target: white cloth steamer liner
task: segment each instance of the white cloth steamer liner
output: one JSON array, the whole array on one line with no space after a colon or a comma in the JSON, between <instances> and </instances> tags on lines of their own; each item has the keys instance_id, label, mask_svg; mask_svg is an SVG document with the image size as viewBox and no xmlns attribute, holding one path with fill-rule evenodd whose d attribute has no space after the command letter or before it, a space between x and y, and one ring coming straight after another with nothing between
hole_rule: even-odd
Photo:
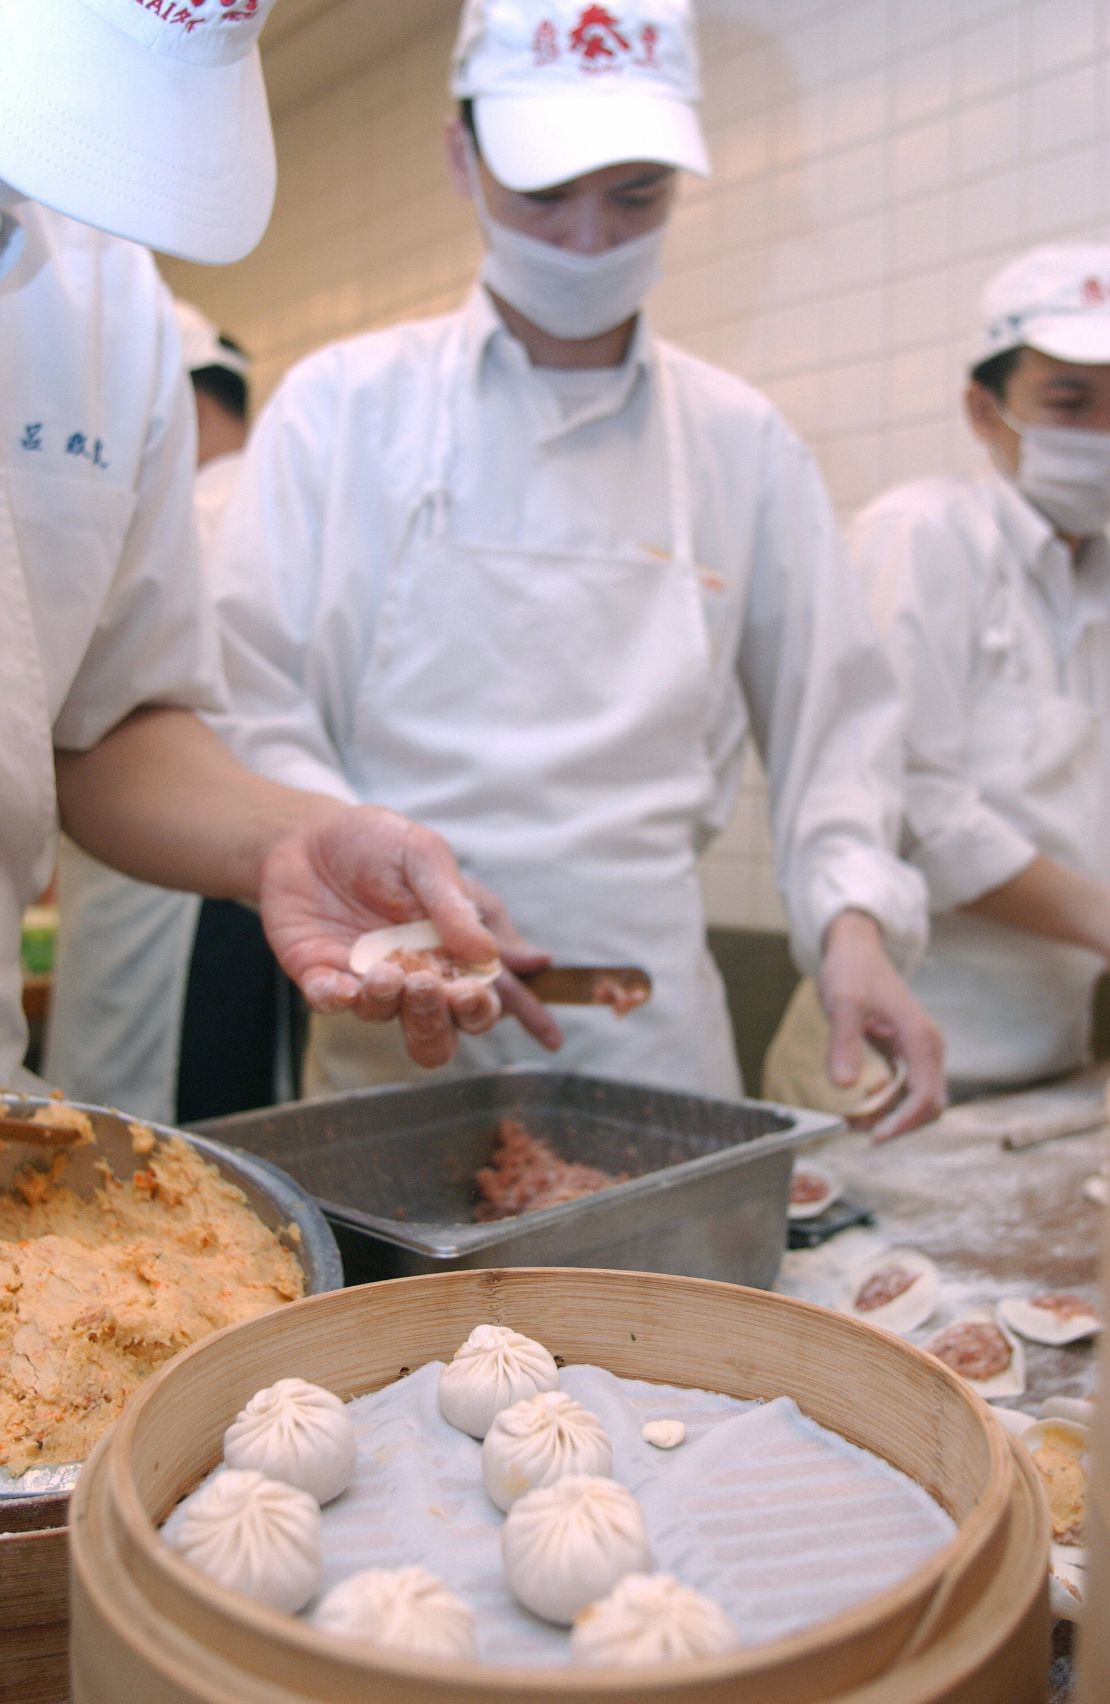
<instances>
[{"instance_id":1,"label":"white cloth steamer liner","mask_svg":"<svg viewBox=\"0 0 1110 1704\"><path fill-rule=\"evenodd\" d=\"M600 1417L614 1444L614 1475L640 1498L652 1545L654 1566L722 1604L748 1645L772 1641L849 1609L906 1577L954 1535L955 1523L921 1488L898 1470L810 1420L787 1397L760 1405L710 1393L618 1378L598 1367L576 1365L562 1370L561 1388ZM323 1510L324 1591L360 1569L421 1563L463 1597L475 1613L479 1658L490 1663L548 1665L569 1661L568 1633L540 1623L515 1603L505 1582L498 1541L503 1518L484 1492L479 1444L451 1428L439 1414L436 1394L441 1363L433 1361L410 1376L348 1405L359 1438L359 1467L353 1489ZM657 1418L680 1418L687 1424L686 1441L666 1455L641 1440L641 1425Z\"/></svg>"}]
</instances>

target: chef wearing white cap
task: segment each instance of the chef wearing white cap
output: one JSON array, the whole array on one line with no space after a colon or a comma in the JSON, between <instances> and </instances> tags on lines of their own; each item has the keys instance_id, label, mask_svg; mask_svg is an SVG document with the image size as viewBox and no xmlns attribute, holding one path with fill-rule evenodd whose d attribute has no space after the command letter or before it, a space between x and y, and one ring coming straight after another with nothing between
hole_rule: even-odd
<instances>
[{"instance_id":1,"label":"chef wearing white cap","mask_svg":"<svg viewBox=\"0 0 1110 1704\"><path fill-rule=\"evenodd\" d=\"M195 430L167 294L140 242L206 262L234 260L252 248L266 225L274 188L274 158L256 41L272 0L139 5L133 0L7 0L0 9L0 699L0 1083L17 1081L25 1038L18 971L20 912L51 875L57 817L85 849L139 877L260 902L279 957L313 1002L381 1017L400 1011L411 1046L431 1063L451 1053L456 1023L482 1027L496 1016L496 1001L468 978L448 992L431 977L404 980L395 967L360 985L345 968L353 936L376 921L434 912L460 952L473 959L491 948L440 839L386 811L337 812L333 798L297 793L247 773L191 711L220 703L216 642L198 581L191 498Z\"/></svg>"},{"instance_id":2,"label":"chef wearing white cap","mask_svg":"<svg viewBox=\"0 0 1110 1704\"><path fill-rule=\"evenodd\" d=\"M134 1114L162 1123L189 1122L290 1098L294 1088L292 990L274 960L255 912L230 900L208 899L130 880L63 838L59 852L57 886L60 914L43 1074L78 1100L124 1107ZM194 502L203 562L233 489L247 434L249 359L196 305L178 299L173 305L184 369L191 381L197 418L197 456Z\"/></svg>"},{"instance_id":3,"label":"chef wearing white cap","mask_svg":"<svg viewBox=\"0 0 1110 1704\"><path fill-rule=\"evenodd\" d=\"M954 1093L1014 1087L1065 1072L1087 1060L1093 986L1110 957L1110 478L1110 245L1040 247L1009 264L986 288L966 396L967 417L992 464L976 479L923 479L890 491L859 514L850 539L906 696L908 741L905 851L927 879L934 918L929 949L912 986L944 1032Z\"/></svg>"},{"instance_id":4,"label":"chef wearing white cap","mask_svg":"<svg viewBox=\"0 0 1110 1704\"><path fill-rule=\"evenodd\" d=\"M474 0L464 9L454 61L453 93L468 105L449 133L456 182L473 197L488 252L462 312L327 348L289 374L259 421L216 561L230 686L254 761L266 772L357 798L378 797L446 834L473 872L503 895L520 925L564 962L645 964L654 978L653 1000L618 1025L609 1010L567 1009L560 1066L729 1097L740 1087L725 999L706 945L697 855L730 815L749 729L768 764L780 876L799 957L821 970L837 1015L836 1070L854 1078L863 1031L876 1029L911 1061L912 1090L893 1128L932 1114L940 1098L939 1044L890 963L914 955L925 932L922 883L890 850L900 807L897 693L839 548L826 497L808 455L762 396L656 339L638 309L655 279L679 169L706 173L692 12L681 0L638 0L610 7L559 0ZM339 1019L314 1022L309 1083L321 1091L405 1076L406 1061ZM508 1025L460 1045L457 1071L538 1058L534 1040Z\"/></svg>"},{"instance_id":5,"label":"chef wearing white cap","mask_svg":"<svg viewBox=\"0 0 1110 1704\"><path fill-rule=\"evenodd\" d=\"M203 560L224 513L238 474L248 430L250 357L193 304L178 298L174 303L174 313L181 344L183 368L191 380L197 417L197 450L194 500Z\"/></svg>"}]
</instances>

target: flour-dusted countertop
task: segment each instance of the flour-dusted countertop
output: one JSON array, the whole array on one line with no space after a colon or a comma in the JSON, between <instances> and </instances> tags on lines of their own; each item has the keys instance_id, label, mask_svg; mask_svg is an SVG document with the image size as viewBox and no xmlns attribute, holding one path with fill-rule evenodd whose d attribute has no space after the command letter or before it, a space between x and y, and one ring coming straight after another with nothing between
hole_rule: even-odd
<instances>
[{"instance_id":1,"label":"flour-dusted countertop","mask_svg":"<svg viewBox=\"0 0 1110 1704\"><path fill-rule=\"evenodd\" d=\"M842 1178L847 1194L875 1212L874 1227L848 1230L817 1249L787 1252L776 1287L780 1292L831 1306L841 1305L856 1267L883 1247L912 1246L931 1257L942 1282L935 1315L910 1337L918 1344L972 1307L1047 1290L1073 1292L1099 1302L1098 1265L1103 1210L1085 1199L1081 1185L1110 1158L1110 1132L1103 1117L1110 1067L1101 1066L1051 1086L953 1107L931 1126L877 1147L863 1134L845 1133L822 1144L820 1158ZM1092 1397L1095 1389L1097 1352L1090 1340L1058 1349L1025 1342L1027 1390L1004 1404L1037 1415L1042 1402L1051 1396ZM1020 1130L1056 1128L1062 1118L1085 1123L1088 1111L1092 1129L1013 1151L1004 1146L1004 1136ZM1067 1704L1070 1691L1070 1627L1057 1628L1062 1652L1054 1670L1051 1704Z\"/></svg>"},{"instance_id":2,"label":"flour-dusted countertop","mask_svg":"<svg viewBox=\"0 0 1110 1704\"><path fill-rule=\"evenodd\" d=\"M787 1252L776 1287L780 1292L838 1307L849 1286L851 1273L880 1248L910 1245L934 1260L942 1277L936 1312L911 1338L919 1343L970 1308L1048 1290L1075 1292L1097 1302L1101 1209L1084 1199L1082 1184L1110 1156L1110 1131L1101 1118L1109 1069L1099 1068L1055 1086L950 1108L935 1124L886 1144L874 1146L865 1134L843 1134L821 1145L821 1160L842 1178L847 1194L875 1212L874 1227L848 1230L816 1249ZM1091 1341L1058 1349L1026 1342L1027 1393L1006 1403L1033 1413L1048 1396L1090 1397L1095 1389L1096 1351ZM1053 1124L1064 1111L1081 1116L1086 1106L1097 1128L1012 1152L1003 1145L1003 1136L1019 1122Z\"/></svg>"}]
</instances>

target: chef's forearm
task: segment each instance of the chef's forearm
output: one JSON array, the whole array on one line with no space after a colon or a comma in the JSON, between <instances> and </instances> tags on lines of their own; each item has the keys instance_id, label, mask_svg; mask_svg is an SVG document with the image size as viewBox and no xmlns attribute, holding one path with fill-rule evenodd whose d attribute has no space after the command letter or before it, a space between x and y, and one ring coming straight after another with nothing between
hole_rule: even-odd
<instances>
[{"instance_id":1,"label":"chef's forearm","mask_svg":"<svg viewBox=\"0 0 1110 1704\"><path fill-rule=\"evenodd\" d=\"M257 900L260 870L268 850L287 834L344 808L334 800L282 786L247 771L208 727L186 710L152 708L135 712L87 752L56 752L58 798L62 825L71 838L93 856L135 878L210 896Z\"/></svg>"},{"instance_id":2,"label":"chef's forearm","mask_svg":"<svg viewBox=\"0 0 1110 1704\"><path fill-rule=\"evenodd\" d=\"M1012 878L968 903L965 909L977 915L1024 930L1035 935L1087 948L1110 960L1110 886L1064 866L1049 857L1038 855Z\"/></svg>"}]
</instances>

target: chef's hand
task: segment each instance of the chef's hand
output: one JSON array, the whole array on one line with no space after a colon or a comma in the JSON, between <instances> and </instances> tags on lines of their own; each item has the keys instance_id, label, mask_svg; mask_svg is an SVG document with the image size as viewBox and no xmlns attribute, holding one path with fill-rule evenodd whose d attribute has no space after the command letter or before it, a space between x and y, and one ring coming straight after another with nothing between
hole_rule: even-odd
<instances>
[{"instance_id":1,"label":"chef's hand","mask_svg":"<svg viewBox=\"0 0 1110 1704\"><path fill-rule=\"evenodd\" d=\"M548 1006L533 995L513 972L525 973L543 968L551 962L551 955L535 946L519 933L502 901L490 890L473 878L467 878L466 885L478 908L479 915L495 939L505 971L496 984L505 1013L516 1018L523 1028L548 1050L554 1052L562 1046L564 1037Z\"/></svg>"},{"instance_id":2,"label":"chef's hand","mask_svg":"<svg viewBox=\"0 0 1110 1704\"><path fill-rule=\"evenodd\" d=\"M262 867L258 898L266 933L284 970L298 984L311 1008L328 1014L348 1008L369 1021L400 1019L408 1051L418 1063L432 1068L449 1062L457 1047L457 1031L475 1034L488 1030L502 1013L496 988L467 977L448 982L429 971L404 972L398 964L378 963L361 980L347 968L351 945L361 933L381 926L428 918L435 924L449 953L466 962L479 963L495 957L499 946L482 923L447 843L436 833L380 806L337 807L312 824L296 828L267 851Z\"/></svg>"},{"instance_id":3,"label":"chef's hand","mask_svg":"<svg viewBox=\"0 0 1110 1704\"><path fill-rule=\"evenodd\" d=\"M827 932L817 986L830 1027L827 1068L830 1080L839 1087L850 1087L858 1078L863 1062L863 1042L865 1037L890 1057L904 1059L907 1069L906 1092L893 1110L873 1127L873 1139L879 1142L904 1133L939 1116L946 1103L942 1035L898 974L887 953L880 926L865 912L847 910L836 917Z\"/></svg>"}]
</instances>

